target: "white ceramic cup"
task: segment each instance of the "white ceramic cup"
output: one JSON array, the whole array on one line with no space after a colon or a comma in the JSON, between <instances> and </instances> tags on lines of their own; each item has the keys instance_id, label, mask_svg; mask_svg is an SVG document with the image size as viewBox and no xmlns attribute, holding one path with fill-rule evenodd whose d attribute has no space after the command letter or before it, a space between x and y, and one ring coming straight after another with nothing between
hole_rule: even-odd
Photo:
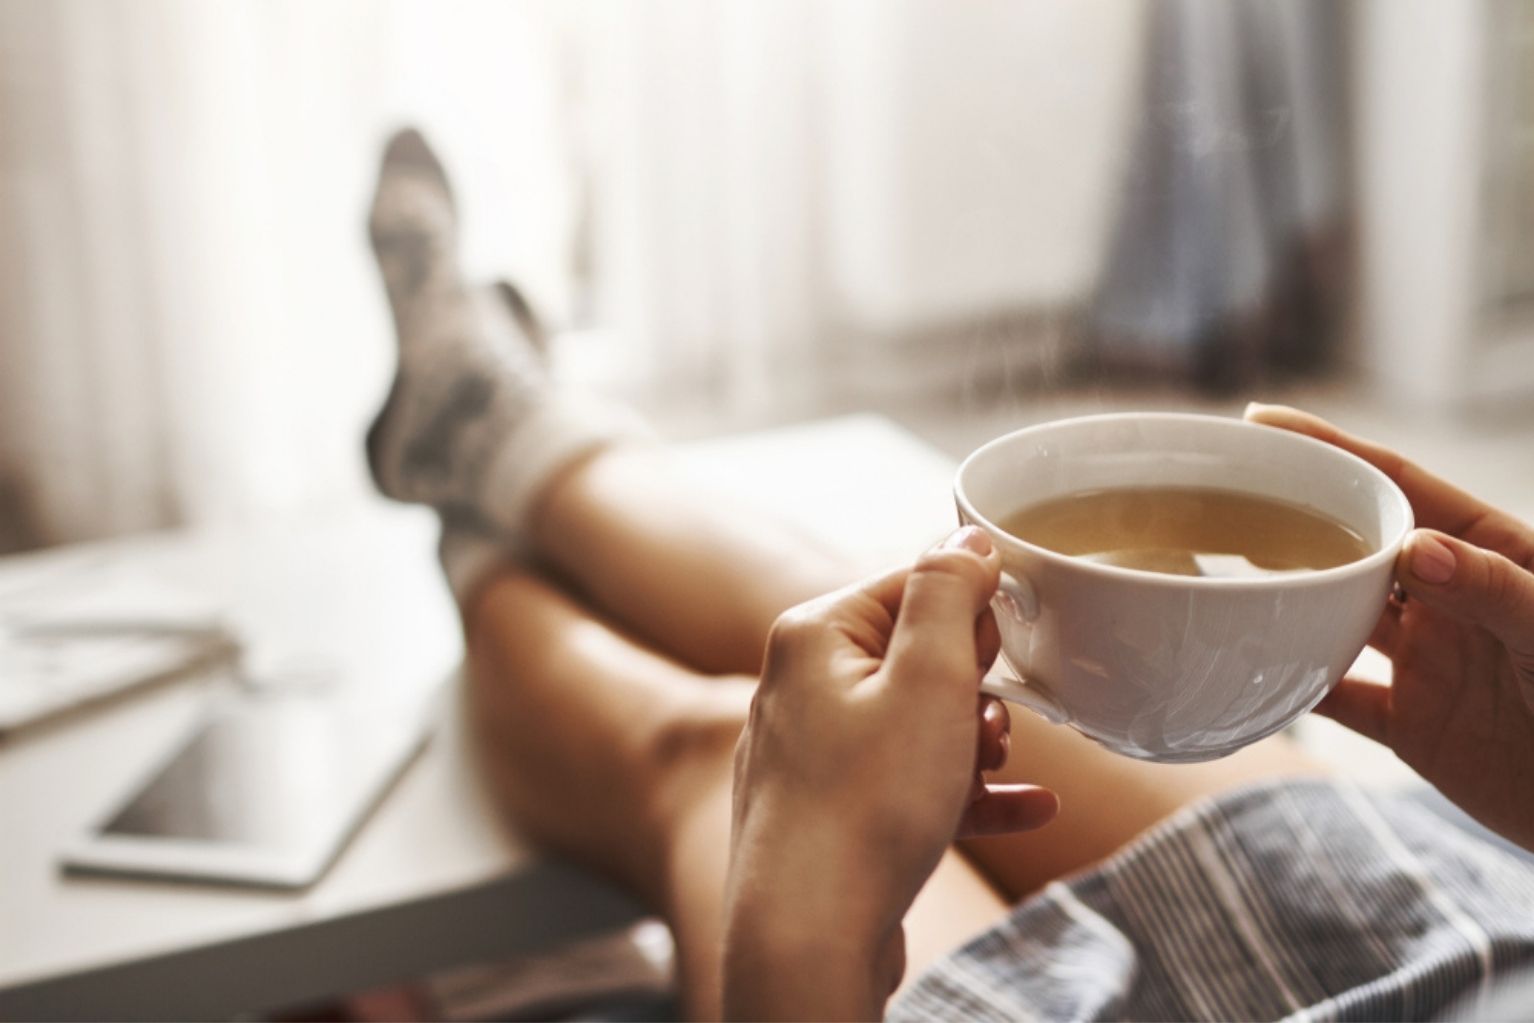
<instances>
[{"instance_id":1,"label":"white ceramic cup","mask_svg":"<svg viewBox=\"0 0 1534 1023\"><path fill-rule=\"evenodd\" d=\"M972 453L959 468L954 491L961 519L986 530L1002 557L1003 579L993 605L1011 678L993 670L981 689L1070 725L1111 750L1140 760L1189 763L1221 757L1279 730L1317 704L1358 657L1390 594L1394 561L1414 521L1402 491L1381 471L1345 451L1291 432L1218 417L1178 414L1140 413L1093 416L1041 424L1000 437ZM1366 558L1335 568L1254 578L1192 577L1126 569L1058 554L1003 531L996 523L1028 505L1080 491L1149 485L1221 488L1303 505L1336 519L1363 536L1371 552Z\"/></svg>"}]
</instances>

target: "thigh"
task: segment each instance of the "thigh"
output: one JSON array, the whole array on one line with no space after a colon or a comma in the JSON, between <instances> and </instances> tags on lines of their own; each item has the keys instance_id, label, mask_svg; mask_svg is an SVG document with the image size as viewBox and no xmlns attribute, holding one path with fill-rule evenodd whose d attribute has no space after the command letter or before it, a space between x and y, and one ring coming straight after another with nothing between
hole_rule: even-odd
<instances>
[{"instance_id":1,"label":"thigh","mask_svg":"<svg viewBox=\"0 0 1534 1023\"><path fill-rule=\"evenodd\" d=\"M1015 707L1010 710L1012 742L1009 763L992 781L1041 783L1060 795L1061 811L1056 821L1038 831L964 842L963 850L1002 894L1015 901L1034 893L1052 881L1087 868L1120 849L1150 827L1195 800L1265 778L1324 774L1326 770L1285 737L1270 738L1220 760L1192 765L1166 765L1141 762L1108 751L1069 728L1050 724L1031 712Z\"/></svg>"},{"instance_id":2,"label":"thigh","mask_svg":"<svg viewBox=\"0 0 1534 1023\"><path fill-rule=\"evenodd\" d=\"M991 884L978 868L956 849L952 849L945 856L916 899L904 922L906 942L906 968L901 987L906 987L927 967L1001 921L1011 910L1010 904Z\"/></svg>"}]
</instances>

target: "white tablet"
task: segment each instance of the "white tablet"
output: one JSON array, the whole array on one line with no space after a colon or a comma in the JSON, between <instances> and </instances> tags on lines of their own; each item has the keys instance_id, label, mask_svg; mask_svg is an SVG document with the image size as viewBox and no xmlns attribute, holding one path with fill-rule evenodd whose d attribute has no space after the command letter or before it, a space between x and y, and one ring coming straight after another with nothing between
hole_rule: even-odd
<instances>
[{"instance_id":1,"label":"white tablet","mask_svg":"<svg viewBox=\"0 0 1534 1023\"><path fill-rule=\"evenodd\" d=\"M301 701L273 701L222 711L202 725L127 798L62 853L67 869L285 887L304 887L317 879L426 740L426 715L419 710L367 710Z\"/></svg>"}]
</instances>

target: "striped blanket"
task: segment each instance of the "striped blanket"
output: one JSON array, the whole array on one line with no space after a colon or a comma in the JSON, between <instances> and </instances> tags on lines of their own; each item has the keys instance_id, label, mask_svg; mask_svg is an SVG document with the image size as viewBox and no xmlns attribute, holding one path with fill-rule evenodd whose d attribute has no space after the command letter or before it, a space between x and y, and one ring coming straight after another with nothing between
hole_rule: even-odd
<instances>
[{"instance_id":1,"label":"striped blanket","mask_svg":"<svg viewBox=\"0 0 1534 1023\"><path fill-rule=\"evenodd\" d=\"M1063 1020L1422 1019L1491 1011L1534 1020L1534 1001L1509 1008L1499 982L1534 964L1534 865L1435 812L1420 795L1369 793L1343 782L1288 780L1243 788L1184 809L1100 866L1070 881L1054 884L1019 906L1001 923L926 971L890 1007L890 1019Z\"/></svg>"}]
</instances>

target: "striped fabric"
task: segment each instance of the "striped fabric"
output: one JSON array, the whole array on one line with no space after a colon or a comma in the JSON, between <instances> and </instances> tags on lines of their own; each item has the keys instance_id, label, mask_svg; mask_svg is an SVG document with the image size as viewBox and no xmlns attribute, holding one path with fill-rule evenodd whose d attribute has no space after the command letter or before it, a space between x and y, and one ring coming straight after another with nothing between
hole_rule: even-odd
<instances>
[{"instance_id":1,"label":"striped fabric","mask_svg":"<svg viewBox=\"0 0 1534 1023\"><path fill-rule=\"evenodd\" d=\"M1102 866L1067 883L1055 883L1013 911L1008 919L929 969L890 1006L890 1019L1059 1020L1262 1020L1281 1019L1411 1020L1497 1004L1485 1001L1495 980L1534 963L1534 867L1446 822L1409 796L1370 794L1343 783L1315 780L1264 783L1193 805L1158 826ZM1534 1019L1534 1002L1515 1017Z\"/></svg>"}]
</instances>

